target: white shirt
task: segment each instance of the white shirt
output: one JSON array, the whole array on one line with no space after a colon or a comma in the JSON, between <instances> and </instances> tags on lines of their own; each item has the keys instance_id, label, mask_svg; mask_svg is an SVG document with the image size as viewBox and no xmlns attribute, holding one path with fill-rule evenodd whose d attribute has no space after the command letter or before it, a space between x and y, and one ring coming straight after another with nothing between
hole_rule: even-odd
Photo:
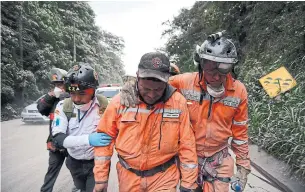
<instances>
[{"instance_id":1,"label":"white shirt","mask_svg":"<svg viewBox=\"0 0 305 192\"><path fill-rule=\"evenodd\" d=\"M63 145L67 150L70 156L76 159L81 160L90 160L94 158L94 154L93 147L89 143L89 134L96 132L96 129L100 119L99 110L99 103L96 97L95 97L92 104L87 113L81 111L75 108L73 110L73 115L68 123L67 117L63 111L63 102L65 101L60 101L57 105L54 114L54 120L52 126L52 134L53 136L59 133L63 133L67 135L63 143ZM79 122L80 118L82 120Z\"/></svg>"}]
</instances>

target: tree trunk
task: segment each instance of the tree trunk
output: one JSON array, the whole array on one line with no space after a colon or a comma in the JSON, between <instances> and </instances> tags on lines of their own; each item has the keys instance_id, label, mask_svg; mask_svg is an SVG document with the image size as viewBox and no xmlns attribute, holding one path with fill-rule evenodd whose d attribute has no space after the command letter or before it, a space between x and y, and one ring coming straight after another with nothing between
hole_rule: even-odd
<instances>
[{"instance_id":1,"label":"tree trunk","mask_svg":"<svg viewBox=\"0 0 305 192\"><path fill-rule=\"evenodd\" d=\"M20 55L19 68L21 72L23 69L23 19L22 21L23 15L23 2L21 2L20 16L19 19L19 44L20 50L19 57ZM20 93L20 97L19 104L22 105L24 104L24 87L25 86L21 86ZM25 81L23 81L22 84L24 85Z\"/></svg>"}]
</instances>

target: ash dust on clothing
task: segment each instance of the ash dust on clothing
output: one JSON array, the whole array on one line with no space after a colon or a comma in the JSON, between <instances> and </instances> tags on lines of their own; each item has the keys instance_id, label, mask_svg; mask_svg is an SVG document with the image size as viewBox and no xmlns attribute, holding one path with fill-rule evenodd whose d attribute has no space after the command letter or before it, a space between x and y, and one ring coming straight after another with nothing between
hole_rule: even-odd
<instances>
[{"instance_id":1,"label":"ash dust on clothing","mask_svg":"<svg viewBox=\"0 0 305 192\"><path fill-rule=\"evenodd\" d=\"M100 119L99 110L99 103L96 96L93 101L91 106L87 112L83 112L73 107L73 114L69 122L68 121L67 117L63 111L63 101L59 102L56 108L57 112L55 115L55 120L53 124L53 128L52 132L53 136L59 133L63 133L68 136L64 142L64 146L67 150L70 156L71 156L75 159L82 160L89 160L93 159L94 155L94 149L89 143L88 135L95 132ZM70 147L72 146L78 146L76 147Z\"/></svg>"}]
</instances>

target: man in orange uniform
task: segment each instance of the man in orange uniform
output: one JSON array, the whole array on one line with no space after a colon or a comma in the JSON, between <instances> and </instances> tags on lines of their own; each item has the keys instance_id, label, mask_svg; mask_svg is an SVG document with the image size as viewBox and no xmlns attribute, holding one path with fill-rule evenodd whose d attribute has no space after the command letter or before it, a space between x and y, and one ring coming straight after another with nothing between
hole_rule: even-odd
<instances>
[{"instance_id":1,"label":"man in orange uniform","mask_svg":"<svg viewBox=\"0 0 305 192\"><path fill-rule=\"evenodd\" d=\"M224 192L229 190L229 182L234 173L234 162L232 158L228 153L228 138L233 137L231 147L236 156L237 172L235 176L238 180L239 184L243 190L247 182L247 176L250 172L250 166L247 129L248 113L248 105L247 92L245 87L240 81L233 79L230 73L232 71L233 65L237 63L237 53L235 45L228 39L219 34L212 34L210 39L205 41L202 45L197 47L194 60L198 67L198 72L181 74L171 77L168 83L176 88L179 92L183 94L187 101L191 122L195 131L197 156L198 154L199 173L197 182L205 192L214 191ZM132 90L131 83L126 83L122 90L121 103L126 106L134 105L137 97Z\"/></svg>"},{"instance_id":2,"label":"man in orange uniform","mask_svg":"<svg viewBox=\"0 0 305 192\"><path fill-rule=\"evenodd\" d=\"M117 168L120 192L139 192L144 191L153 192L157 191L168 192L175 192L180 179L180 173L175 162L176 155L178 155L180 160L181 180L180 190L185 192L194 190L197 186L196 182L198 170L197 163L197 158L194 133L191 127L187 105L185 98L171 86L167 84L169 76L170 64L169 60L164 54L157 52L143 54L138 67L137 78L137 91L140 97L138 104L135 108L128 108L120 104L120 95L115 96L107 108L98 126L98 132L103 132L115 138L111 146L105 147L95 147L95 164L94 171L96 184L95 191L102 191L106 189L107 185L110 166L110 161L113 151L113 144L114 144L119 157Z\"/></svg>"}]
</instances>

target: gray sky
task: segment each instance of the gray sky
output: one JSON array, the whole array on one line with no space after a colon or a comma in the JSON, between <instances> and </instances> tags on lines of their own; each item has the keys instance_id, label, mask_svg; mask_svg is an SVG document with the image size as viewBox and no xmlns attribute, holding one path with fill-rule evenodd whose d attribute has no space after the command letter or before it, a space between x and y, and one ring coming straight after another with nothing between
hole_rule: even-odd
<instances>
[{"instance_id":1,"label":"gray sky","mask_svg":"<svg viewBox=\"0 0 305 192\"><path fill-rule=\"evenodd\" d=\"M163 46L167 39L161 39L161 34L164 28L161 24L168 19L172 20L174 16L178 15L181 8L185 7L190 8L196 1L186 0L184 1L99 1L89 2L96 14L96 24L103 29L113 33L124 38L125 42L125 45L123 61L125 66L125 70L128 74L136 72L138 64L142 55L148 52L154 51L154 49Z\"/></svg>"}]
</instances>

